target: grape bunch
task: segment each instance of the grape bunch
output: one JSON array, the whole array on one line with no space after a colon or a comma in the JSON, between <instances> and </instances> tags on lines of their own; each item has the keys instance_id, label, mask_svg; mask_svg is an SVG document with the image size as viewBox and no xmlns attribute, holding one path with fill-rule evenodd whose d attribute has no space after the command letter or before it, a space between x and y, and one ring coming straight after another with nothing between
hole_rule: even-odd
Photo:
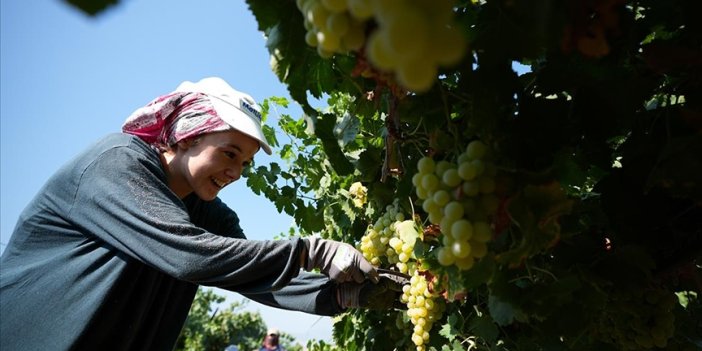
<instances>
[{"instance_id":1,"label":"grape bunch","mask_svg":"<svg viewBox=\"0 0 702 351\"><path fill-rule=\"evenodd\" d=\"M621 350L631 350L650 349L655 347L666 348L669 340L675 331L673 309L677 300L676 296L672 293L663 289L650 288L644 289L616 290L610 294L610 298L595 328L595 337L600 340L617 346Z\"/></svg>"},{"instance_id":2,"label":"grape bunch","mask_svg":"<svg viewBox=\"0 0 702 351\"><path fill-rule=\"evenodd\" d=\"M356 208L362 208L366 204L367 200L367 188L359 182L354 182L350 187L348 191L353 203Z\"/></svg>"},{"instance_id":3,"label":"grape bunch","mask_svg":"<svg viewBox=\"0 0 702 351\"><path fill-rule=\"evenodd\" d=\"M400 210L397 200L392 204L387 206L385 211L382 216L377 219L374 224L367 229L365 234L361 239L360 245L358 248L369 262L376 266L380 266L382 257L387 257L388 263L392 264L399 262L395 251L388 245L392 238L396 238L395 223L404 220L404 215Z\"/></svg>"},{"instance_id":4,"label":"grape bunch","mask_svg":"<svg viewBox=\"0 0 702 351\"><path fill-rule=\"evenodd\" d=\"M381 217L377 219L374 225L369 227L362 238L358 248L369 262L375 266L390 265L395 265L398 271L405 273L409 272L415 244L420 235L413 220L405 220L405 215L400 211L397 200L391 205L387 206L386 211Z\"/></svg>"},{"instance_id":5,"label":"grape bunch","mask_svg":"<svg viewBox=\"0 0 702 351\"><path fill-rule=\"evenodd\" d=\"M412 258L416 241L420 236L415 223L413 220L407 220L403 221L399 221L394 224L395 230L395 236L389 240L389 246L394 252L387 251L389 262L394 263L400 272L405 273L409 273L411 266L410 260Z\"/></svg>"},{"instance_id":6,"label":"grape bunch","mask_svg":"<svg viewBox=\"0 0 702 351\"><path fill-rule=\"evenodd\" d=\"M498 210L499 199L494 193L496 187L495 178L497 171L495 164L490 160L488 147L480 140L471 141L465 151L458 156L456 163L443 160L436 162L430 157L424 157L417 162L418 172L413 176L412 181L419 199L423 200L422 207L427 214L430 222L439 226L441 230L441 246L436 250L439 263L444 266L454 265L463 271L472 268L476 259L484 257L487 253L487 243L494 235L488 218Z\"/></svg>"},{"instance_id":7,"label":"grape bunch","mask_svg":"<svg viewBox=\"0 0 702 351\"><path fill-rule=\"evenodd\" d=\"M417 351L423 351L430 338L430 331L435 321L440 319L445 309L443 301L439 296L430 290L428 283L424 275L415 270L410 279L410 285L405 285L401 297L401 301L407 305L408 309L406 313L414 327L411 339L416 346Z\"/></svg>"},{"instance_id":8,"label":"grape bunch","mask_svg":"<svg viewBox=\"0 0 702 351\"><path fill-rule=\"evenodd\" d=\"M408 90L415 92L423 92L429 90L437 79L439 66L452 66L462 59L466 51L466 40L454 21L453 12L454 0L382 0L373 2L373 16L378 25L377 29L368 36L366 47L366 54L371 63L380 70L394 73L399 84Z\"/></svg>"},{"instance_id":9,"label":"grape bunch","mask_svg":"<svg viewBox=\"0 0 702 351\"><path fill-rule=\"evenodd\" d=\"M359 50L365 42L365 20L370 12L371 0L297 0L296 5L303 15L306 32L305 40L308 45L316 47L319 55L324 58L329 58L335 53L345 53Z\"/></svg>"},{"instance_id":10,"label":"grape bunch","mask_svg":"<svg viewBox=\"0 0 702 351\"><path fill-rule=\"evenodd\" d=\"M307 44L316 48L321 57L327 58L336 53L347 53L351 51L360 51L365 45L365 52L368 59L375 68L383 72L392 74L403 88L417 93L429 90L437 79L439 66L449 66L455 64L462 59L466 52L466 40L454 20L453 11L455 0L297 0L297 6L304 16L304 24L307 31L305 38ZM366 38L366 27L375 28ZM368 21L375 24L368 27Z\"/></svg>"}]
</instances>

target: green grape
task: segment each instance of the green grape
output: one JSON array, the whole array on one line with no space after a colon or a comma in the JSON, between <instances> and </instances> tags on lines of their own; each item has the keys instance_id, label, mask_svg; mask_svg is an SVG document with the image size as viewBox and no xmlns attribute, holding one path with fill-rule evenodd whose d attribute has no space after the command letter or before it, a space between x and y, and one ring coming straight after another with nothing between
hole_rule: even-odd
<instances>
[{"instance_id":1,"label":"green grape","mask_svg":"<svg viewBox=\"0 0 702 351\"><path fill-rule=\"evenodd\" d=\"M407 273L409 269L406 263L399 262L395 264L397 265L396 266L401 273Z\"/></svg>"},{"instance_id":2,"label":"green grape","mask_svg":"<svg viewBox=\"0 0 702 351\"><path fill-rule=\"evenodd\" d=\"M451 229L451 234L455 240L459 241L463 241L468 240L472 237L473 233L473 228L469 220L463 219L459 219L452 224Z\"/></svg>"},{"instance_id":3,"label":"green grape","mask_svg":"<svg viewBox=\"0 0 702 351\"><path fill-rule=\"evenodd\" d=\"M475 261L473 257L469 255L463 258L457 258L454 264L461 270L468 270L472 268L474 264Z\"/></svg>"},{"instance_id":4,"label":"green grape","mask_svg":"<svg viewBox=\"0 0 702 351\"><path fill-rule=\"evenodd\" d=\"M433 194L432 198L435 204L439 206L443 206L447 204L451 199L451 195L445 190L438 190Z\"/></svg>"},{"instance_id":5,"label":"green grape","mask_svg":"<svg viewBox=\"0 0 702 351\"><path fill-rule=\"evenodd\" d=\"M392 70L395 66L396 58L394 58L385 44L384 32L380 31L374 31L368 39L367 48L367 52L368 58L373 65L379 69L387 71Z\"/></svg>"},{"instance_id":6,"label":"green grape","mask_svg":"<svg viewBox=\"0 0 702 351\"><path fill-rule=\"evenodd\" d=\"M305 36L305 40L308 45L314 47L315 47L319 44L318 43L316 32L312 31L308 31Z\"/></svg>"},{"instance_id":7,"label":"green grape","mask_svg":"<svg viewBox=\"0 0 702 351\"><path fill-rule=\"evenodd\" d=\"M462 241L456 240L451 247L451 251L458 261L458 259L460 259L465 258L469 256L471 252L471 248L470 244L466 241Z\"/></svg>"},{"instance_id":8,"label":"green grape","mask_svg":"<svg viewBox=\"0 0 702 351\"><path fill-rule=\"evenodd\" d=\"M423 175L421 183L423 188L429 191L433 191L437 189L439 185L439 180L436 175L435 175L431 173L430 173Z\"/></svg>"},{"instance_id":9,"label":"green grape","mask_svg":"<svg viewBox=\"0 0 702 351\"><path fill-rule=\"evenodd\" d=\"M467 196L475 196L479 194L480 192L480 185L478 181L472 180L474 181L469 181L463 182L462 187L462 192Z\"/></svg>"},{"instance_id":10,"label":"green grape","mask_svg":"<svg viewBox=\"0 0 702 351\"><path fill-rule=\"evenodd\" d=\"M445 24L451 22L453 15L453 8L456 4L456 0L433 0L429 1L420 1L416 3L426 12L428 16L431 16L435 23L440 24Z\"/></svg>"},{"instance_id":11,"label":"green grape","mask_svg":"<svg viewBox=\"0 0 702 351\"><path fill-rule=\"evenodd\" d=\"M461 182L461 176L460 178L458 171L454 168L452 168L445 171L442 177L442 181L448 186L452 188L458 186Z\"/></svg>"},{"instance_id":12,"label":"green grape","mask_svg":"<svg viewBox=\"0 0 702 351\"><path fill-rule=\"evenodd\" d=\"M452 219L456 220L462 217L464 213L463 211L463 207L461 203L456 201L450 201L444 208L444 216Z\"/></svg>"},{"instance_id":13,"label":"green grape","mask_svg":"<svg viewBox=\"0 0 702 351\"><path fill-rule=\"evenodd\" d=\"M399 83L408 90L419 93L429 90L434 84L437 78L438 73L436 65L429 61L425 60L420 57L408 59L402 62L400 66L396 68L396 76Z\"/></svg>"},{"instance_id":14,"label":"green grape","mask_svg":"<svg viewBox=\"0 0 702 351\"><path fill-rule=\"evenodd\" d=\"M342 12L343 13L333 13L328 16L326 23L326 29L331 32L335 34L341 38L349 31L350 26L350 20L347 14Z\"/></svg>"},{"instance_id":15,"label":"green grape","mask_svg":"<svg viewBox=\"0 0 702 351\"><path fill-rule=\"evenodd\" d=\"M405 1L399 0L373 0L372 2L374 16L379 23L383 23L389 19L395 14L400 13L405 10Z\"/></svg>"},{"instance_id":16,"label":"green grape","mask_svg":"<svg viewBox=\"0 0 702 351\"><path fill-rule=\"evenodd\" d=\"M434 172L435 167L436 165L434 161L431 157L425 156L418 161L417 166L419 172L425 174Z\"/></svg>"},{"instance_id":17,"label":"green grape","mask_svg":"<svg viewBox=\"0 0 702 351\"><path fill-rule=\"evenodd\" d=\"M328 59L332 57L333 56L333 52L325 49L322 46L318 45L317 48L317 52L320 57L324 59Z\"/></svg>"},{"instance_id":18,"label":"green grape","mask_svg":"<svg viewBox=\"0 0 702 351\"><path fill-rule=\"evenodd\" d=\"M408 6L405 9L395 13L383 22L384 28L387 32L388 44L390 50L393 54L406 59L412 57L419 57L421 53L425 52L429 42L429 26L424 15ZM422 62L429 63L426 59Z\"/></svg>"},{"instance_id":19,"label":"green grape","mask_svg":"<svg viewBox=\"0 0 702 351\"><path fill-rule=\"evenodd\" d=\"M306 17L316 28L324 28L327 20L330 14L328 10L318 2L314 1L315 2L311 2L307 10Z\"/></svg>"},{"instance_id":20,"label":"green grape","mask_svg":"<svg viewBox=\"0 0 702 351\"><path fill-rule=\"evenodd\" d=\"M428 191L421 186L421 183L420 185L416 187L416 194L419 199L425 199L429 197L429 195Z\"/></svg>"},{"instance_id":21,"label":"green grape","mask_svg":"<svg viewBox=\"0 0 702 351\"><path fill-rule=\"evenodd\" d=\"M478 242L485 243L489 241L492 237L492 230L489 224L485 222L479 221L474 223L473 224L473 235L472 239Z\"/></svg>"},{"instance_id":22,"label":"green grape","mask_svg":"<svg viewBox=\"0 0 702 351\"><path fill-rule=\"evenodd\" d=\"M449 266L453 264L454 264L456 258L450 250L444 247L442 247L438 249L437 254L437 259L440 264L444 266Z\"/></svg>"},{"instance_id":23,"label":"green grape","mask_svg":"<svg viewBox=\"0 0 702 351\"><path fill-rule=\"evenodd\" d=\"M422 177L423 177L423 173L419 172L417 173L415 173L412 177L412 184L416 187L420 186Z\"/></svg>"},{"instance_id":24,"label":"green grape","mask_svg":"<svg viewBox=\"0 0 702 351\"><path fill-rule=\"evenodd\" d=\"M394 249L396 251L401 252L403 243L402 240L397 237L392 237L389 242L390 247Z\"/></svg>"},{"instance_id":25,"label":"green grape","mask_svg":"<svg viewBox=\"0 0 702 351\"><path fill-rule=\"evenodd\" d=\"M327 10L328 10L333 13L340 13L346 11L347 7L347 1L345 0L321 0L321 2Z\"/></svg>"},{"instance_id":26,"label":"green grape","mask_svg":"<svg viewBox=\"0 0 702 351\"><path fill-rule=\"evenodd\" d=\"M365 27L363 23L352 20L351 19L349 29L341 39L341 45L342 49L349 51L356 51L361 49L365 41L365 33L364 31Z\"/></svg>"},{"instance_id":27,"label":"green grape","mask_svg":"<svg viewBox=\"0 0 702 351\"><path fill-rule=\"evenodd\" d=\"M436 163L435 171L437 176L442 178L445 171L454 167L452 163L444 160L440 161Z\"/></svg>"},{"instance_id":28,"label":"green grape","mask_svg":"<svg viewBox=\"0 0 702 351\"><path fill-rule=\"evenodd\" d=\"M470 142L466 149L467 156L471 159L482 159L485 155L487 151L487 148L485 144L479 140L475 140L471 142Z\"/></svg>"},{"instance_id":29,"label":"green grape","mask_svg":"<svg viewBox=\"0 0 702 351\"><path fill-rule=\"evenodd\" d=\"M477 175L477 167L474 165L469 161L465 161L460 164L460 165L458 169L458 173L461 179L468 181L473 180Z\"/></svg>"},{"instance_id":30,"label":"green grape","mask_svg":"<svg viewBox=\"0 0 702 351\"><path fill-rule=\"evenodd\" d=\"M403 243L402 250L402 252L408 254L408 255L412 253L413 251L413 245L411 245L408 243Z\"/></svg>"},{"instance_id":31,"label":"green grape","mask_svg":"<svg viewBox=\"0 0 702 351\"><path fill-rule=\"evenodd\" d=\"M332 53L339 49L340 45L340 39L338 35L332 32L326 31L318 31L317 36L318 46L324 50Z\"/></svg>"},{"instance_id":32,"label":"green grape","mask_svg":"<svg viewBox=\"0 0 702 351\"><path fill-rule=\"evenodd\" d=\"M478 177L482 175L484 173L485 169L485 164L483 160L479 159L475 159L470 162L476 167L476 176Z\"/></svg>"},{"instance_id":33,"label":"green grape","mask_svg":"<svg viewBox=\"0 0 702 351\"><path fill-rule=\"evenodd\" d=\"M450 250L450 248L455 240L453 238L450 234L447 234L443 235L441 240L442 242L442 246Z\"/></svg>"},{"instance_id":34,"label":"green grape","mask_svg":"<svg viewBox=\"0 0 702 351\"><path fill-rule=\"evenodd\" d=\"M445 216L444 215L439 223L441 230L441 232L445 234L445 235L450 238L454 238L451 232L453 224L456 220L456 219L449 217Z\"/></svg>"},{"instance_id":35,"label":"green grape","mask_svg":"<svg viewBox=\"0 0 702 351\"><path fill-rule=\"evenodd\" d=\"M454 27L440 26L436 26L432 28L433 32L431 36L432 40L432 47L434 49L430 52L434 61L443 66L449 66L457 64L465 55L467 51L467 47L465 38L458 28Z\"/></svg>"},{"instance_id":36,"label":"green grape","mask_svg":"<svg viewBox=\"0 0 702 351\"><path fill-rule=\"evenodd\" d=\"M303 22L303 25L306 31L311 31L316 34L316 29L313 23L312 23L308 20L305 18Z\"/></svg>"},{"instance_id":37,"label":"green grape","mask_svg":"<svg viewBox=\"0 0 702 351\"><path fill-rule=\"evenodd\" d=\"M348 10L350 14L359 20L367 20L373 16L373 7L372 0L348 0Z\"/></svg>"},{"instance_id":38,"label":"green grape","mask_svg":"<svg viewBox=\"0 0 702 351\"><path fill-rule=\"evenodd\" d=\"M437 207L435 211L429 212L429 219L432 224L440 224L444 217L442 210L438 207Z\"/></svg>"},{"instance_id":39,"label":"green grape","mask_svg":"<svg viewBox=\"0 0 702 351\"><path fill-rule=\"evenodd\" d=\"M434 212L440 209L438 204L433 200L433 197L428 197L430 198L425 199L422 205L423 210L428 213Z\"/></svg>"}]
</instances>

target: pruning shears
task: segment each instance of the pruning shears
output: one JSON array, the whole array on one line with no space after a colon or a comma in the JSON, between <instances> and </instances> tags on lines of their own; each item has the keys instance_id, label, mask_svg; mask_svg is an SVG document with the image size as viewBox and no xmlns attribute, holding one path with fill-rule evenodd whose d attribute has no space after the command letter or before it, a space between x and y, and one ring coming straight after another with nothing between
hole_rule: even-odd
<instances>
[{"instance_id":1,"label":"pruning shears","mask_svg":"<svg viewBox=\"0 0 702 351\"><path fill-rule=\"evenodd\" d=\"M381 268L376 269L380 277L384 277L393 281L401 286L405 285L410 284L410 276L408 275L394 270Z\"/></svg>"}]
</instances>

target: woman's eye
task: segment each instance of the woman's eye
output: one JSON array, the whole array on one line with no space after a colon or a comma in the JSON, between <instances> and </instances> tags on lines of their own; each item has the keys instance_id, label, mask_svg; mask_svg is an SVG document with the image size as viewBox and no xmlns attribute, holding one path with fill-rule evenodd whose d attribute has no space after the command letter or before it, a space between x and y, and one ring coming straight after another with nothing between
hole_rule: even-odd
<instances>
[{"instance_id":1,"label":"woman's eye","mask_svg":"<svg viewBox=\"0 0 702 351\"><path fill-rule=\"evenodd\" d=\"M224 151L225 156L231 159L232 159L236 158L236 154L233 152L226 151L225 153Z\"/></svg>"}]
</instances>

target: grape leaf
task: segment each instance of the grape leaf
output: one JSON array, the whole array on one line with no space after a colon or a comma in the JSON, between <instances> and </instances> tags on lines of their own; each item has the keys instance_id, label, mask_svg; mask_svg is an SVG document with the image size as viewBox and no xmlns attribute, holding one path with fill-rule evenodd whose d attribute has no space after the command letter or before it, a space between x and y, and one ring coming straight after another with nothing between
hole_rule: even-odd
<instances>
[{"instance_id":1,"label":"grape leaf","mask_svg":"<svg viewBox=\"0 0 702 351\"><path fill-rule=\"evenodd\" d=\"M468 327L471 333L481 338L489 344L493 344L497 339L499 335L499 331L493 320L490 317L490 316L484 313L482 313L473 315L469 322Z\"/></svg>"},{"instance_id":2,"label":"grape leaf","mask_svg":"<svg viewBox=\"0 0 702 351\"><path fill-rule=\"evenodd\" d=\"M439 334L446 338L451 342L455 340L460 334L461 326L461 321L459 315L455 313L448 315L447 322L440 328Z\"/></svg>"},{"instance_id":3,"label":"grape leaf","mask_svg":"<svg viewBox=\"0 0 702 351\"><path fill-rule=\"evenodd\" d=\"M395 224L396 231L403 242L409 245L414 246L416 241L421 235L418 229L414 220L406 220Z\"/></svg>"},{"instance_id":4,"label":"grape leaf","mask_svg":"<svg viewBox=\"0 0 702 351\"><path fill-rule=\"evenodd\" d=\"M340 140L341 146L345 146L351 142L355 139L359 131L360 123L358 118L354 116L347 112L343 114L343 116L337 118L337 123L334 129L334 135Z\"/></svg>"},{"instance_id":5,"label":"grape leaf","mask_svg":"<svg viewBox=\"0 0 702 351\"><path fill-rule=\"evenodd\" d=\"M516 312L512 304L502 300L494 295L490 295L488 301L488 307L493 320L500 326L506 326L512 324L514 321Z\"/></svg>"},{"instance_id":6,"label":"grape leaf","mask_svg":"<svg viewBox=\"0 0 702 351\"><path fill-rule=\"evenodd\" d=\"M342 151L339 145L338 140L334 134L334 128L336 120L335 116L330 114L325 114L320 116L315 120L314 129L315 134L321 142L324 149L324 151L337 174L341 176L347 175L353 173L353 166Z\"/></svg>"},{"instance_id":7,"label":"grape leaf","mask_svg":"<svg viewBox=\"0 0 702 351\"><path fill-rule=\"evenodd\" d=\"M78 8L87 14L91 16L95 16L110 7L118 4L120 0L63 0L66 2Z\"/></svg>"}]
</instances>

